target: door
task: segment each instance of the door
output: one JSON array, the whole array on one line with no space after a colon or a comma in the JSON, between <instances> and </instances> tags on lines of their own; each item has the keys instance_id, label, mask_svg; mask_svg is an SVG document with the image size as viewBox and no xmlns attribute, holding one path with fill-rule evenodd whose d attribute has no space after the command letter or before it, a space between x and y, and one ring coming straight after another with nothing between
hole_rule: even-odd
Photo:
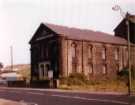
<instances>
[{"instance_id":1,"label":"door","mask_svg":"<svg viewBox=\"0 0 135 105\"><path fill-rule=\"evenodd\" d=\"M42 80L48 79L48 72L50 69L50 63L48 62L41 62L43 63L39 63L39 79Z\"/></svg>"}]
</instances>

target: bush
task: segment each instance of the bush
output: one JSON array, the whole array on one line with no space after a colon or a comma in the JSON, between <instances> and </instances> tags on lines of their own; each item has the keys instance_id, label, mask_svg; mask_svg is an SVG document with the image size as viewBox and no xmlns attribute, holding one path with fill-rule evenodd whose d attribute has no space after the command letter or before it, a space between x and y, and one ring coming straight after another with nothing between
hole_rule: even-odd
<instances>
[{"instance_id":1,"label":"bush","mask_svg":"<svg viewBox=\"0 0 135 105\"><path fill-rule=\"evenodd\" d=\"M129 73L128 68L124 68L124 69L119 72L118 71L118 76L121 78L128 79ZM131 75L132 79L135 79L135 69L132 68L131 71Z\"/></svg>"},{"instance_id":2,"label":"bush","mask_svg":"<svg viewBox=\"0 0 135 105\"><path fill-rule=\"evenodd\" d=\"M70 77L65 78L61 78L61 84L74 85L85 85L87 82L87 78L84 74L78 73L72 73L68 76Z\"/></svg>"},{"instance_id":3,"label":"bush","mask_svg":"<svg viewBox=\"0 0 135 105\"><path fill-rule=\"evenodd\" d=\"M81 73L71 73L69 76L69 78L74 79L75 78L81 81L86 82L87 78L86 80L87 77L83 74Z\"/></svg>"},{"instance_id":4,"label":"bush","mask_svg":"<svg viewBox=\"0 0 135 105\"><path fill-rule=\"evenodd\" d=\"M135 69L134 67L131 71L132 78L135 80Z\"/></svg>"},{"instance_id":5,"label":"bush","mask_svg":"<svg viewBox=\"0 0 135 105\"><path fill-rule=\"evenodd\" d=\"M127 79L129 74L127 73L129 73L127 68L124 68L124 69L118 72L118 73L119 78L122 78Z\"/></svg>"}]
</instances>

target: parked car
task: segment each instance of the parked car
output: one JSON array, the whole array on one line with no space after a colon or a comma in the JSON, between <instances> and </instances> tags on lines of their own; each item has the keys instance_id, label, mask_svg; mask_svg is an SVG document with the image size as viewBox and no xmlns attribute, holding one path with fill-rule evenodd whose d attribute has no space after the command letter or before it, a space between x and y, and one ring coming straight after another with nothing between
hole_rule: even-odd
<instances>
[{"instance_id":1,"label":"parked car","mask_svg":"<svg viewBox=\"0 0 135 105\"><path fill-rule=\"evenodd\" d=\"M4 79L0 79L0 86L7 86L7 81Z\"/></svg>"}]
</instances>

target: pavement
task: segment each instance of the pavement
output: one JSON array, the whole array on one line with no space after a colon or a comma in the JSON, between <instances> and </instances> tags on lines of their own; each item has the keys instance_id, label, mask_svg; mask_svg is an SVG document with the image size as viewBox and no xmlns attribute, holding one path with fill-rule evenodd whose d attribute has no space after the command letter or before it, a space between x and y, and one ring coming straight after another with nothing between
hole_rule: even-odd
<instances>
[{"instance_id":1,"label":"pavement","mask_svg":"<svg viewBox=\"0 0 135 105\"><path fill-rule=\"evenodd\" d=\"M35 91L39 91L44 92L48 91L49 92L60 92L73 93L80 93L93 94L100 94L113 95L126 95L129 93L125 92L114 92L100 91L94 91L80 90L71 90L57 89L53 89L49 88L51 89L36 88L15 88L11 87L13 88L3 87L3 89L7 89L20 90L27 90L31 91L29 90ZM135 95L134 94L134 96L135 96Z\"/></svg>"},{"instance_id":2,"label":"pavement","mask_svg":"<svg viewBox=\"0 0 135 105\"><path fill-rule=\"evenodd\" d=\"M21 105L22 105L22 103L25 103L25 105L64 105L62 104L67 105L135 105L135 96L128 96L128 95L124 93L108 92L100 92L76 91L67 90L53 89L42 89L24 88L0 88L0 98L1 98L18 102L18 105L20 105L20 101L21 103L22 101ZM12 104L8 104L8 105L12 105ZM13 104L13 105L17 105L15 104Z\"/></svg>"},{"instance_id":3,"label":"pavement","mask_svg":"<svg viewBox=\"0 0 135 105\"><path fill-rule=\"evenodd\" d=\"M0 105L28 105L26 103L13 101L4 99L0 99Z\"/></svg>"}]
</instances>

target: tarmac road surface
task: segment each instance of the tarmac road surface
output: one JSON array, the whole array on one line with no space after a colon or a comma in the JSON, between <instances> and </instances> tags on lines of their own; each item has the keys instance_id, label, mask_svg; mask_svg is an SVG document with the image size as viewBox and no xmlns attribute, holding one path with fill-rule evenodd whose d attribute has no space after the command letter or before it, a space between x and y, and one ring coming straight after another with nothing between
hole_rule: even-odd
<instances>
[{"instance_id":1,"label":"tarmac road surface","mask_svg":"<svg viewBox=\"0 0 135 105\"><path fill-rule=\"evenodd\" d=\"M6 99L15 101L20 102L28 103L28 105L135 105L135 96L130 96L122 94L116 94L110 93L112 94L96 93L76 92L68 91L67 93L67 91L48 89L32 89L14 88L0 88L0 99Z\"/></svg>"}]
</instances>

